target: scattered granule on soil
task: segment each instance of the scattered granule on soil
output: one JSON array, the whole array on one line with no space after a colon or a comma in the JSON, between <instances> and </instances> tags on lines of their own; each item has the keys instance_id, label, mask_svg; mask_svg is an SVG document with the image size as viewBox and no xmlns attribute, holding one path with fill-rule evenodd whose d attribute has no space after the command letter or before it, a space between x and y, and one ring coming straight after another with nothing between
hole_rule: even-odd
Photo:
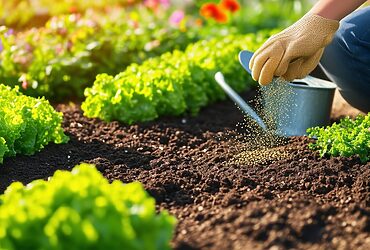
<instances>
[{"instance_id":1,"label":"scattered granule on soil","mask_svg":"<svg viewBox=\"0 0 370 250\"><path fill-rule=\"evenodd\" d=\"M286 152L284 148L282 147L278 147L274 148L262 148L255 150L247 150L239 152L229 163L231 164L240 165L256 166L257 165L266 165L271 163L277 161L291 158L290 153Z\"/></svg>"},{"instance_id":2,"label":"scattered granule on soil","mask_svg":"<svg viewBox=\"0 0 370 250\"><path fill-rule=\"evenodd\" d=\"M236 133L233 137L236 142L235 150L234 152L235 156L229 163L241 165L249 165L266 164L283 159L289 158L289 153L284 151L284 150L281 146L287 144L287 139L281 131L279 124L289 124L289 114L292 107L297 104L292 103L290 96L295 94L289 86L286 81L276 77L271 84L260 88L260 93L254 103L254 108L264 121L268 128L265 132L251 117L245 115L243 122L237 123Z\"/></svg>"}]
</instances>

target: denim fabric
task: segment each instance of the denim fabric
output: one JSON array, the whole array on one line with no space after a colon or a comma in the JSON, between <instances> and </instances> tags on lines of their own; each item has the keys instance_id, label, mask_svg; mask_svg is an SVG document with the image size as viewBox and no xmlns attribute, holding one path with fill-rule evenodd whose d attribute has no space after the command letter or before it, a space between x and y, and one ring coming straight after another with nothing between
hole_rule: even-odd
<instances>
[{"instance_id":1,"label":"denim fabric","mask_svg":"<svg viewBox=\"0 0 370 250\"><path fill-rule=\"evenodd\" d=\"M370 112L370 6L356 11L342 20L333 40L326 48L320 62L321 67L327 75L338 87L340 92L344 99L353 106L365 112Z\"/></svg>"}]
</instances>

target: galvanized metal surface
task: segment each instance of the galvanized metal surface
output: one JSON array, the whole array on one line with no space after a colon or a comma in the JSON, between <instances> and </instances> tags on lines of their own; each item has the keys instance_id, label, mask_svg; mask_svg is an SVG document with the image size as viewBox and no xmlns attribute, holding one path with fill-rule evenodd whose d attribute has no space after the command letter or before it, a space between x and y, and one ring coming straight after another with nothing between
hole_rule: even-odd
<instances>
[{"instance_id":1,"label":"galvanized metal surface","mask_svg":"<svg viewBox=\"0 0 370 250\"><path fill-rule=\"evenodd\" d=\"M267 115L272 116L275 122L273 130L275 130L277 134L287 136L298 136L305 135L307 128L318 126L324 126L329 124L330 114L335 90L335 86L329 82L325 86L323 82L318 81L321 85L320 87L311 85L306 79L302 79L287 84L288 91L282 91L280 98L275 98L272 96L265 95L263 100L264 104L264 109ZM314 79L310 79L312 82L317 84ZM308 85L302 85L302 83L306 83Z\"/></svg>"},{"instance_id":2,"label":"galvanized metal surface","mask_svg":"<svg viewBox=\"0 0 370 250\"><path fill-rule=\"evenodd\" d=\"M277 134L287 136L296 136L305 135L307 128L317 126L323 126L329 123L331 109L336 85L331 82L319 79L311 76L308 76L303 79L289 82L274 77L273 83L267 86L261 87L262 93L274 90L271 88L277 88L277 81L286 86L278 95L264 95L264 101L263 99L265 113L269 121L273 119L274 123L268 122L269 129L275 130ZM239 60L244 69L251 74L249 67L249 62L254 53L244 50L239 53Z\"/></svg>"}]
</instances>

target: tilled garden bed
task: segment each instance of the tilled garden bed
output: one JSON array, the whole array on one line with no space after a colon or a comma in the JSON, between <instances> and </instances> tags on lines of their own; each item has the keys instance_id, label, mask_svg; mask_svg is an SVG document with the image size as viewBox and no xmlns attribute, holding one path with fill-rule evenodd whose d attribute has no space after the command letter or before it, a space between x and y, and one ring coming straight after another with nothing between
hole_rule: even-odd
<instances>
[{"instance_id":1,"label":"tilled garden bed","mask_svg":"<svg viewBox=\"0 0 370 250\"><path fill-rule=\"evenodd\" d=\"M127 126L114 122L108 123L84 117L78 105L59 105L57 108L64 113L64 129L71 139L69 143L62 145L51 144L42 151L32 156L19 156L5 160L0 169L0 193L12 182L17 181L27 183L35 179L50 177L56 169L69 169L81 162L94 163L103 174L110 180L118 179L124 182L139 181L143 183L146 189L157 201L158 209L167 209L179 219L173 244L174 249L370 249L370 163L362 164L357 157L345 158L320 158L318 154L308 149L309 138L301 137L292 137L287 144L271 150L251 154L257 158L251 162L249 157L242 161L237 161L236 157L245 146L231 137L237 123L243 120L242 115L230 101L223 101L206 108L196 117L163 118L157 121L138 125Z\"/></svg>"}]
</instances>

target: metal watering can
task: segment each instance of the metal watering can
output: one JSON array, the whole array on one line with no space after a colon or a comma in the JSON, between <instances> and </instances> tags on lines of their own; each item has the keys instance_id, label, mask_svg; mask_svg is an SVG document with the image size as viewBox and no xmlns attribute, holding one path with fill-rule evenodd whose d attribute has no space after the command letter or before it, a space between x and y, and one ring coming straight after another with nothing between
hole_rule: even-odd
<instances>
[{"instance_id":1,"label":"metal watering can","mask_svg":"<svg viewBox=\"0 0 370 250\"><path fill-rule=\"evenodd\" d=\"M277 135L284 136L302 136L306 134L307 128L311 127L328 125L336 86L334 83L310 76L290 82L286 82L285 85L288 91L281 92L279 98L274 95L268 96L269 91L273 91L273 84L260 88L268 95L263 95L263 109L273 117L274 124L267 124L226 82L221 72L217 72L215 76L216 81L226 93L239 107L242 111L255 120L260 127L265 130L273 130ZM244 69L251 73L249 66L249 62L254 53L245 50L240 52L239 56L239 60ZM286 101L281 102L282 99Z\"/></svg>"}]
</instances>

